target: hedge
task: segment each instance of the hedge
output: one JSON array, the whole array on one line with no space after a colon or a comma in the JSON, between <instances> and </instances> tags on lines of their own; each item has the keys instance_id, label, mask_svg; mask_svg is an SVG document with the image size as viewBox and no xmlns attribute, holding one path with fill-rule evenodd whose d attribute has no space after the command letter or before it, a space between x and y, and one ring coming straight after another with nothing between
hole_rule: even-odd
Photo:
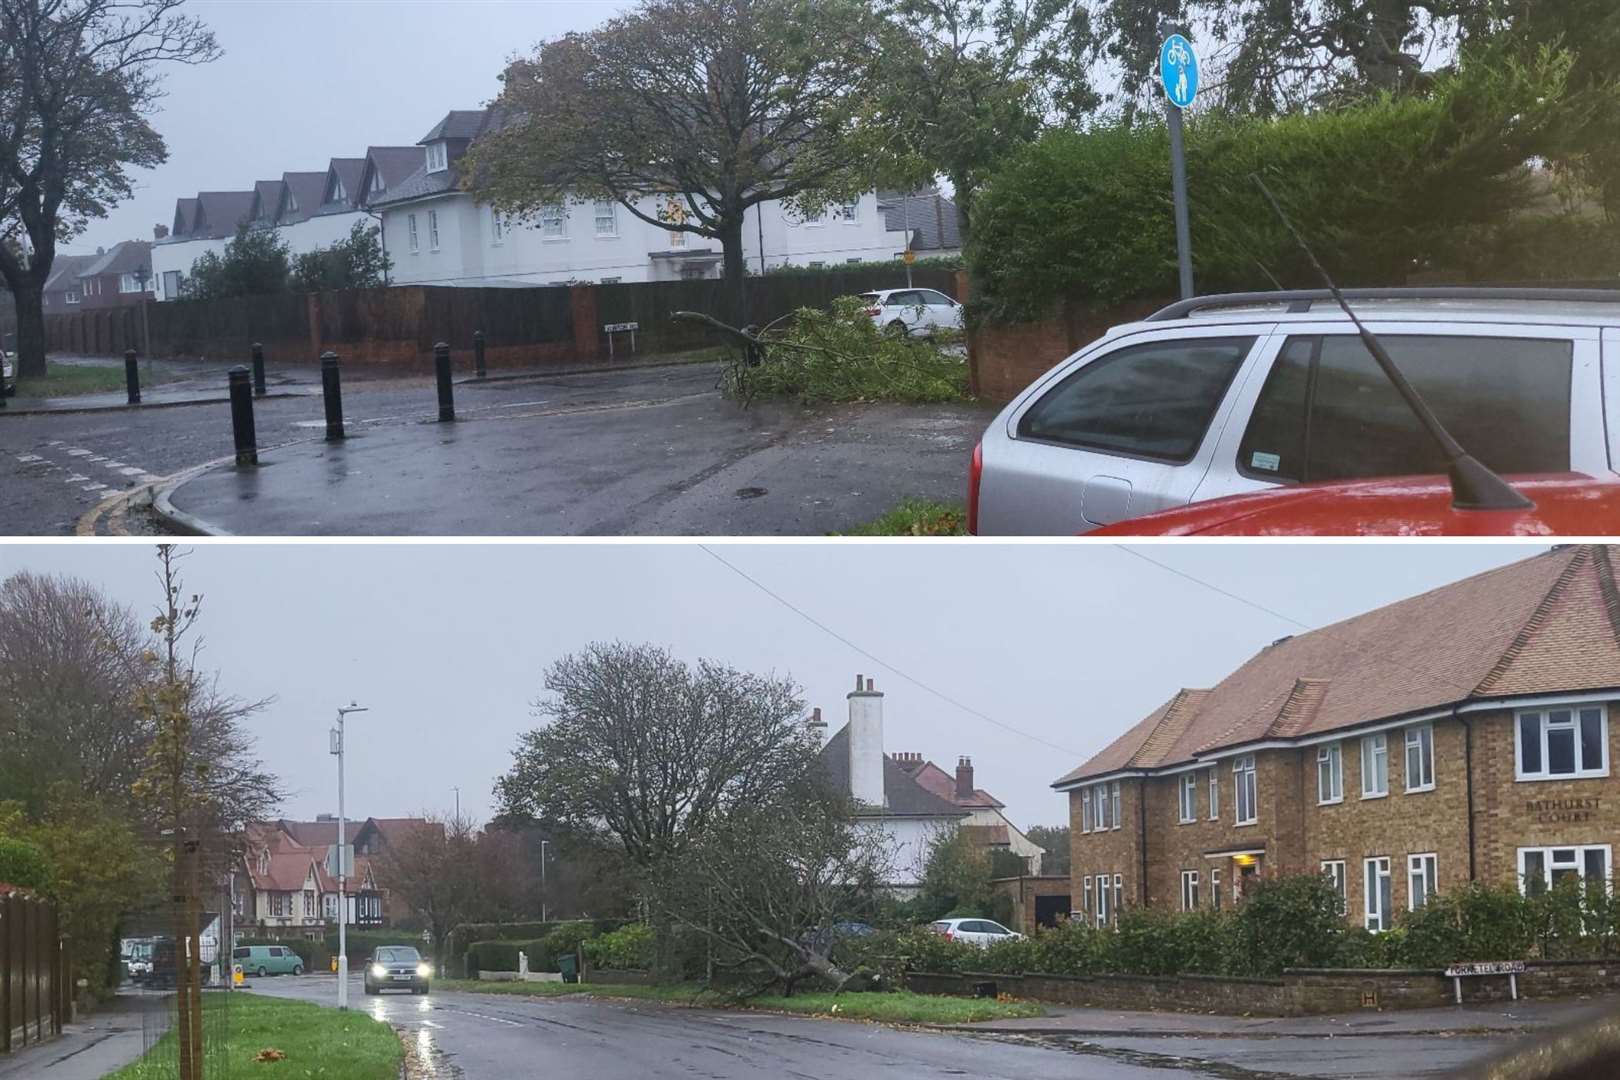
<instances>
[{"instance_id":1,"label":"hedge","mask_svg":"<svg viewBox=\"0 0 1620 1080\"><path fill-rule=\"evenodd\" d=\"M572 922L589 922L596 934L608 933L628 923L627 919L598 919L594 920L559 920L504 923L471 923L456 927L448 937L446 956L467 956L470 965L472 944L493 941L529 943L543 940L555 930ZM474 977L476 969L470 966L466 969L468 977ZM485 970L516 970L514 956L512 969L489 968Z\"/></svg>"},{"instance_id":2,"label":"hedge","mask_svg":"<svg viewBox=\"0 0 1620 1080\"><path fill-rule=\"evenodd\" d=\"M559 971L558 957L567 953L577 953L580 944L597 936L597 924L589 920L575 920L551 924L551 930L543 936L526 940L493 940L473 942L466 951L466 969L468 977L475 977L478 971L519 971L518 952L526 953L529 963L529 970L538 972Z\"/></svg>"},{"instance_id":3,"label":"hedge","mask_svg":"<svg viewBox=\"0 0 1620 1080\"><path fill-rule=\"evenodd\" d=\"M7 837L0 839L0 882L24 888L43 891L51 884L53 875L49 862L41 849L32 843Z\"/></svg>"},{"instance_id":4,"label":"hedge","mask_svg":"<svg viewBox=\"0 0 1620 1080\"><path fill-rule=\"evenodd\" d=\"M646 924L628 924L619 929L584 942L581 949L593 967L613 970L651 970L656 962L656 943L654 930Z\"/></svg>"},{"instance_id":5,"label":"hedge","mask_svg":"<svg viewBox=\"0 0 1620 1080\"><path fill-rule=\"evenodd\" d=\"M416 948L424 954L428 953L419 931L401 930L366 930L349 928L346 933L347 953L351 967L363 960L378 946L408 946ZM335 928L327 931L324 941L328 954L338 954L338 933Z\"/></svg>"},{"instance_id":6,"label":"hedge","mask_svg":"<svg viewBox=\"0 0 1620 1080\"><path fill-rule=\"evenodd\" d=\"M1320 280L1252 181L1260 173L1340 285L1399 285L1410 277L1587 277L1620 275L1620 233L1591 213L1549 211L1548 184L1525 166L1535 158L1564 156L1588 134L1585 93L1570 90L1568 55L1546 52L1526 60L1482 57L1437 78L1427 96L1382 96L1344 108L1268 118L1225 115L1213 109L1188 117L1186 147L1194 270L1200 291L1320 286ZM1054 130L1010 157L976 199L968 260L974 283L970 319L1011 320L1045 317L1059 301L1103 308L1174 294L1176 256L1166 127L1113 125L1084 131Z\"/></svg>"}]
</instances>

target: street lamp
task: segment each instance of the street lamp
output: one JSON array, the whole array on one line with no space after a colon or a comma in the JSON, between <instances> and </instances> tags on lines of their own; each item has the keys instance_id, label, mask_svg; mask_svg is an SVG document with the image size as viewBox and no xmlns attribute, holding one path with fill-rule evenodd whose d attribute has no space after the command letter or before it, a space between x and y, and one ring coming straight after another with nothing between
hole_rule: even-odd
<instances>
[{"instance_id":1,"label":"street lamp","mask_svg":"<svg viewBox=\"0 0 1620 1080\"><path fill-rule=\"evenodd\" d=\"M542 922L547 922L547 907L548 899L546 881L547 848L550 844L550 840L542 839L540 845L540 879L542 898Z\"/></svg>"},{"instance_id":2,"label":"street lamp","mask_svg":"<svg viewBox=\"0 0 1620 1080\"><path fill-rule=\"evenodd\" d=\"M352 701L349 706L337 708L338 723L336 728L331 729L331 753L338 757L338 802L337 857L339 941L337 1003L340 1010L347 1009L347 986L348 966L346 948L346 925L347 921L346 882L349 861L345 849L344 786L344 727L347 714L369 711Z\"/></svg>"}]
</instances>

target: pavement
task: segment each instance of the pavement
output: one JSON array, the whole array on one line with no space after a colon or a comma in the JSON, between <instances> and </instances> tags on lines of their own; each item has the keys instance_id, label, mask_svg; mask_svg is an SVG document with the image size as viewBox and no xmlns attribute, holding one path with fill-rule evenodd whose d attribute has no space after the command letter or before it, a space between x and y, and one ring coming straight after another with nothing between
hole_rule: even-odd
<instances>
[{"instance_id":1,"label":"pavement","mask_svg":"<svg viewBox=\"0 0 1620 1080\"><path fill-rule=\"evenodd\" d=\"M76 1023L65 1025L62 1037L22 1048L0 1057L0 1080L96 1080L138 1058L144 1051L143 1013L165 999L161 996L149 996L136 992L124 992Z\"/></svg>"},{"instance_id":2,"label":"pavement","mask_svg":"<svg viewBox=\"0 0 1620 1080\"><path fill-rule=\"evenodd\" d=\"M1225 1080L1279 1080L1286 1077L1422 1077L1473 1068L1531 1033L1587 1016L1604 1006L1591 1002L1522 1002L1509 1007L1361 1013L1285 1020L1053 1007L1050 1017L937 1029L912 1028L744 1011L708 1010L585 997L533 998L460 992L364 997L358 976L351 980L350 1005L400 1029L412 1057L407 1076L473 1080L521 1075L582 1075L597 1080L625 1078L790 1076L814 1080L866 1080L877 1074L902 1080L958 1076L1019 1080L1081 1080L1216 1077ZM331 1004L336 1000L334 975L256 980L254 992Z\"/></svg>"},{"instance_id":3,"label":"pavement","mask_svg":"<svg viewBox=\"0 0 1620 1080\"><path fill-rule=\"evenodd\" d=\"M691 364L457 382L455 424L439 424L432 378L344 379L347 441L326 444L321 400L311 370L275 370L283 396L257 400L255 410L261 464L254 470L225 465L177 479L233 453L228 405L212 398L184 407L0 413L0 532L13 535L69 535L103 502L135 490L164 493L172 518L140 518L130 531L201 531L243 535L815 535L843 531L885 513L906 497L962 500L969 454L994 409L971 405L859 405L813 408L757 403L747 410L719 396L717 364Z\"/></svg>"}]
</instances>

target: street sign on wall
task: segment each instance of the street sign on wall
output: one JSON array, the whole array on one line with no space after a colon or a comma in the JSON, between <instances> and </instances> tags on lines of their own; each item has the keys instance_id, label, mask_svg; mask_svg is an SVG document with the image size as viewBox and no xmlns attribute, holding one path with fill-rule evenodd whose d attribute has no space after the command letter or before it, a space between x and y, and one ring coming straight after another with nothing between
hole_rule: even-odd
<instances>
[{"instance_id":1,"label":"street sign on wall","mask_svg":"<svg viewBox=\"0 0 1620 1080\"><path fill-rule=\"evenodd\" d=\"M1161 47L1160 60L1161 81L1167 97L1171 104L1180 109L1186 109L1192 104L1199 86L1199 64L1197 55L1191 42L1181 34L1172 34L1166 38Z\"/></svg>"}]
</instances>

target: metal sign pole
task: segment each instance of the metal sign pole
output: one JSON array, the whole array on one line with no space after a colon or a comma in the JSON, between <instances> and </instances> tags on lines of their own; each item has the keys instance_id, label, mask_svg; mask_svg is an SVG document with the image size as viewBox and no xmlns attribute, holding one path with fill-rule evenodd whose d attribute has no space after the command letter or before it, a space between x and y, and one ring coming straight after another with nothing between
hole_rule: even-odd
<instances>
[{"instance_id":1,"label":"metal sign pole","mask_svg":"<svg viewBox=\"0 0 1620 1080\"><path fill-rule=\"evenodd\" d=\"M1187 300L1195 295L1193 277L1182 115L1181 108L1166 102L1170 147L1175 226L1178 254L1180 297Z\"/></svg>"}]
</instances>

